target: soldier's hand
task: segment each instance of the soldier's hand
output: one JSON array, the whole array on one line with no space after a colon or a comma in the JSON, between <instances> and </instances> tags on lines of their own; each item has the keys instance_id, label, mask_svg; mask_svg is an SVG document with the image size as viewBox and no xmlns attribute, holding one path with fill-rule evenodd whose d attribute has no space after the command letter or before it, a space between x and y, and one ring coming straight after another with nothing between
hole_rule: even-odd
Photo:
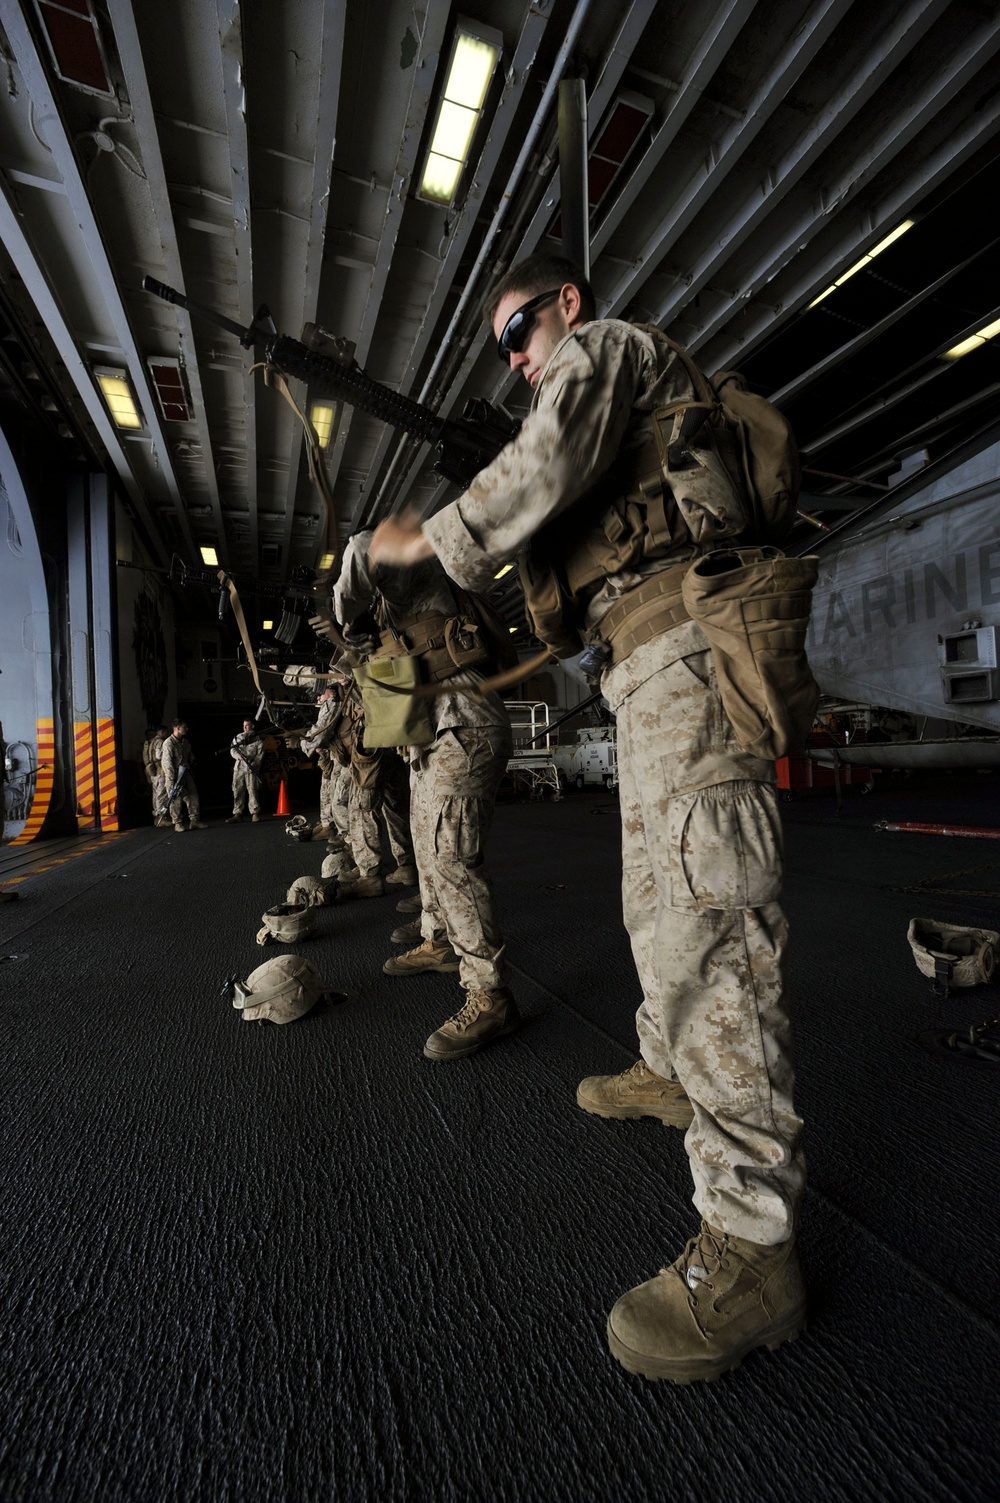
<instances>
[{"instance_id":1,"label":"soldier's hand","mask_svg":"<svg viewBox=\"0 0 1000 1503\"><path fill-rule=\"evenodd\" d=\"M326 607L318 607L315 615L309 617L309 624L317 636L333 641L337 640L339 629L335 618Z\"/></svg>"},{"instance_id":2,"label":"soldier's hand","mask_svg":"<svg viewBox=\"0 0 1000 1503\"><path fill-rule=\"evenodd\" d=\"M424 534L420 525L421 515L417 508L410 506L396 516L387 518L376 527L369 546L368 557L370 563L408 567L436 556L435 550Z\"/></svg>"}]
</instances>

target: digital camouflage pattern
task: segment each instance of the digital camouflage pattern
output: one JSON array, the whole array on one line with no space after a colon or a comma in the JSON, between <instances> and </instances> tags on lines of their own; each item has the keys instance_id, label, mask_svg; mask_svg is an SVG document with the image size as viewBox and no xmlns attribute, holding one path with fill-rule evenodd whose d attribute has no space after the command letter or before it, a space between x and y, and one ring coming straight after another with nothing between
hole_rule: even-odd
<instances>
[{"instance_id":1,"label":"digital camouflage pattern","mask_svg":"<svg viewBox=\"0 0 1000 1503\"><path fill-rule=\"evenodd\" d=\"M783 871L772 765L741 750L718 697L706 638L690 620L652 639L603 676L602 688L618 717L618 755L623 823L623 904L644 996L637 1018L642 1056L656 1073L681 1080L696 1114L685 1140L695 1184L695 1204L712 1226L761 1245L789 1239L804 1179L799 1119L794 1110L790 1026L781 996L786 924L777 900ZM550 521L573 504L610 466L643 416L666 402L690 398L691 384L679 363L643 331L612 319L591 322L563 338L546 365L521 432L460 497L424 523L423 531L450 575L465 589L480 589ZM593 629L612 603L646 576L692 555L691 543L607 578L590 601L585 624Z\"/></svg>"},{"instance_id":2,"label":"digital camouflage pattern","mask_svg":"<svg viewBox=\"0 0 1000 1503\"><path fill-rule=\"evenodd\" d=\"M242 815L249 806L250 815L259 815L261 811L260 796L262 785L261 770L265 752L264 741L255 729L252 733L239 732L233 739L229 750L234 763L232 780L233 810L234 815Z\"/></svg>"},{"instance_id":3,"label":"digital camouflage pattern","mask_svg":"<svg viewBox=\"0 0 1000 1503\"><path fill-rule=\"evenodd\" d=\"M470 670L448 681L455 689L433 699L436 737L430 745L410 749L410 826L423 910L422 937L440 942L449 941L459 958L461 985L467 989L492 989L506 984L505 944L495 915L493 892L484 856L498 787L512 747L509 718L501 698L492 691L475 700L461 690L482 680L483 674ZM391 619L399 622L427 610L453 615L456 602L444 570L435 560L404 571L371 571L366 555L372 533L363 531L348 543L335 593L338 618L347 622L371 607L376 590L380 590Z\"/></svg>"},{"instance_id":4,"label":"digital camouflage pattern","mask_svg":"<svg viewBox=\"0 0 1000 1503\"><path fill-rule=\"evenodd\" d=\"M778 900L782 876L781 832L772 764L759 762L741 749L719 699L708 647L674 658L673 653L693 645L688 624L653 639L605 677L603 687L616 714L623 837L623 910L643 993L637 1019L641 1055L656 1074L681 1081L696 1114L685 1140L693 1174L695 1205L708 1223L756 1243L778 1243L790 1237L804 1180L804 1163L798 1145L802 1122L794 1111L790 1024L783 1000L783 962L788 928Z\"/></svg>"},{"instance_id":5,"label":"digital camouflage pattern","mask_svg":"<svg viewBox=\"0 0 1000 1503\"><path fill-rule=\"evenodd\" d=\"M423 913L421 937L439 942L447 938L459 959L460 983L466 989L492 990L508 983L504 940L496 918L493 888L485 862L485 847L492 821L497 789L512 750L510 727L454 728L441 732L431 746L417 750L411 763L411 825Z\"/></svg>"},{"instance_id":6,"label":"digital camouflage pattern","mask_svg":"<svg viewBox=\"0 0 1000 1503\"><path fill-rule=\"evenodd\" d=\"M181 766L191 767L193 756L191 745L187 738L172 734L164 740L161 755L161 768L164 779L164 798L174 786ZM183 823L185 807L190 823L200 821L200 798L190 770L185 775L181 789L170 805L170 816L175 825Z\"/></svg>"}]
</instances>

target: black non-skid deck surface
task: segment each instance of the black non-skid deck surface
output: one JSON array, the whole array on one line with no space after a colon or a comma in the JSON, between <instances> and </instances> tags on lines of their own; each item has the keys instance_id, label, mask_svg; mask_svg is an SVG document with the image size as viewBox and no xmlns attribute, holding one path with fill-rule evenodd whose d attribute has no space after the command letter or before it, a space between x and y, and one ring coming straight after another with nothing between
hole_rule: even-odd
<instances>
[{"instance_id":1,"label":"black non-skid deck surface","mask_svg":"<svg viewBox=\"0 0 1000 1503\"><path fill-rule=\"evenodd\" d=\"M653 1121L606 1123L575 1108L580 1075L625 1068L634 1057L637 987L620 918L617 809L604 792L498 809L491 854L525 1028L475 1057L445 1065L422 1058L422 1040L459 1002L454 976L384 977L396 896L322 909L319 937L298 947L348 999L286 1027L247 1024L216 992L227 972L246 973L276 951L255 946L259 916L298 874L318 871L323 848L292 843L279 821L185 833L139 831L19 883L20 901L0 908L4 1224L0 1236L0 1498L24 1500L545 1500L977 1500L995 1497L1000 1444L997 1422L997 1073L929 1053L914 1040L920 1030L1000 1012L992 988L937 999L914 965L904 935L913 914L988 925L1000 916L1000 848L990 842L872 832L887 803L854 801L838 821L828 801L788 806L786 906L792 919L799 1076L811 1178L800 1239L812 1302L803 1338L706 1386L655 1385L622 1372L605 1349L605 1317L616 1296L672 1259L695 1226L682 1135ZM963 821L991 823L993 805L981 798Z\"/></svg>"}]
</instances>

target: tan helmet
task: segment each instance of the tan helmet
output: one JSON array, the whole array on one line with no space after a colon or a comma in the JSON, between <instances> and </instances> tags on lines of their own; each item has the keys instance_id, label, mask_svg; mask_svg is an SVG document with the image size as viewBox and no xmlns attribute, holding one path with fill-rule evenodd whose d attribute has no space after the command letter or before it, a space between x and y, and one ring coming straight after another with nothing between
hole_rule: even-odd
<instances>
[{"instance_id":1,"label":"tan helmet","mask_svg":"<svg viewBox=\"0 0 1000 1503\"><path fill-rule=\"evenodd\" d=\"M992 930L954 925L915 917L909 924L907 935L918 969L926 976L960 988L991 981L996 963L996 947L1000 941L1000 934Z\"/></svg>"},{"instance_id":2,"label":"tan helmet","mask_svg":"<svg viewBox=\"0 0 1000 1503\"><path fill-rule=\"evenodd\" d=\"M286 944L294 943L313 934L315 927L315 917L311 907L303 902L293 903L286 902L274 906L262 915L262 927L256 936L259 946L274 942Z\"/></svg>"},{"instance_id":3,"label":"tan helmet","mask_svg":"<svg viewBox=\"0 0 1000 1503\"><path fill-rule=\"evenodd\" d=\"M312 823L303 815L295 815L285 823L285 833L302 842L306 842L312 840Z\"/></svg>"},{"instance_id":4,"label":"tan helmet","mask_svg":"<svg viewBox=\"0 0 1000 1503\"><path fill-rule=\"evenodd\" d=\"M245 982L237 980L232 983L233 1006L241 1010L244 1021L269 1021L279 1024L286 1024L304 1015L319 1001L326 991L325 983L308 961L296 955L286 955L268 961L252 972Z\"/></svg>"},{"instance_id":5,"label":"tan helmet","mask_svg":"<svg viewBox=\"0 0 1000 1503\"><path fill-rule=\"evenodd\" d=\"M291 905L322 906L330 902L335 894L335 885L311 875L306 875L298 878L291 884L286 895L286 904Z\"/></svg>"},{"instance_id":6,"label":"tan helmet","mask_svg":"<svg viewBox=\"0 0 1000 1503\"><path fill-rule=\"evenodd\" d=\"M345 850L330 853L324 858L321 868L321 877L328 880L339 879L342 873L353 866L353 857Z\"/></svg>"}]
</instances>

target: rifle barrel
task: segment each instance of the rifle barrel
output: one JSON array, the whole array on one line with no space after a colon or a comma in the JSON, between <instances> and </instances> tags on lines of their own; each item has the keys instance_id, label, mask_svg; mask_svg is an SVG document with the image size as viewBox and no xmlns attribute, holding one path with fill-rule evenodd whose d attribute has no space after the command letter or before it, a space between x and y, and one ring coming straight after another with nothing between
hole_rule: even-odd
<instances>
[{"instance_id":1,"label":"rifle barrel","mask_svg":"<svg viewBox=\"0 0 1000 1503\"><path fill-rule=\"evenodd\" d=\"M223 329L234 334L245 347L249 348L254 338L253 330L247 328L209 308L191 300L168 285L160 282L147 275L142 280L142 289L170 303L174 304L211 322Z\"/></svg>"}]
</instances>

